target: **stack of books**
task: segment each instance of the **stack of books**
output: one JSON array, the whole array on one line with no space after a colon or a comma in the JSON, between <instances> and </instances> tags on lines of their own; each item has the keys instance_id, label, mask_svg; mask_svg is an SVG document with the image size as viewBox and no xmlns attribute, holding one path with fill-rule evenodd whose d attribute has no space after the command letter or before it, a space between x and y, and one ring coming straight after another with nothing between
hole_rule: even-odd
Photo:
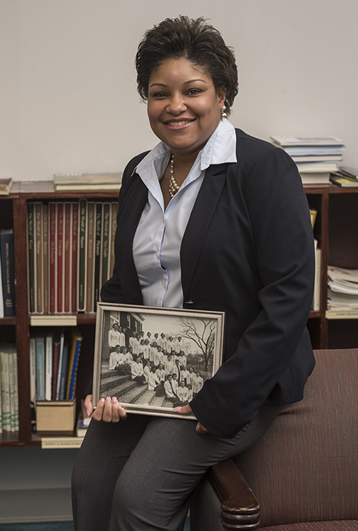
<instances>
[{"instance_id":1,"label":"stack of books","mask_svg":"<svg viewBox=\"0 0 358 531\"><path fill-rule=\"evenodd\" d=\"M327 309L328 307L327 317L339 317L339 315L346 316L347 312L352 316L358 316L358 269L348 269L332 266L328 266L328 296Z\"/></svg>"},{"instance_id":2,"label":"stack of books","mask_svg":"<svg viewBox=\"0 0 358 531\"><path fill-rule=\"evenodd\" d=\"M345 166L340 166L338 170L332 173L330 177L331 182L339 186L344 187L358 187L358 168L354 168Z\"/></svg>"},{"instance_id":3,"label":"stack of books","mask_svg":"<svg viewBox=\"0 0 358 531\"><path fill-rule=\"evenodd\" d=\"M289 154L296 164L302 179L303 184L322 185L330 185L330 174L338 170L338 165L343 159L343 153L345 146L341 140L335 137L305 137L283 136L275 136L271 138L273 144L283 149Z\"/></svg>"}]
</instances>

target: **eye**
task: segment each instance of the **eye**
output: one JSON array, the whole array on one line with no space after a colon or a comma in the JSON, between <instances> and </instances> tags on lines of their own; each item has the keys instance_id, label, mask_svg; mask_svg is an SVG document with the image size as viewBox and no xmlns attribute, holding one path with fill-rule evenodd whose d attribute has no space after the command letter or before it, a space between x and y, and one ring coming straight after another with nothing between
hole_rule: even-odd
<instances>
[{"instance_id":1,"label":"eye","mask_svg":"<svg viewBox=\"0 0 358 531\"><path fill-rule=\"evenodd\" d=\"M163 98L167 97L166 93L162 92L154 92L156 93L152 94L152 97L158 99L165 99Z\"/></svg>"},{"instance_id":2,"label":"eye","mask_svg":"<svg viewBox=\"0 0 358 531\"><path fill-rule=\"evenodd\" d=\"M202 91L200 89L196 88L193 88L188 91L188 95L196 95L201 93Z\"/></svg>"}]
</instances>

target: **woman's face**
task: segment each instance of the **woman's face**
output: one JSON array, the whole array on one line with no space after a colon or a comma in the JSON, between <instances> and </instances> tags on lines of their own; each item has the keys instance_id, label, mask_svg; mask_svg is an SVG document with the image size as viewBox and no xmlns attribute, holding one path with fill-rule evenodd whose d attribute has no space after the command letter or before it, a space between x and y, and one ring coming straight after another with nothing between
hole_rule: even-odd
<instances>
[{"instance_id":1,"label":"woman's face","mask_svg":"<svg viewBox=\"0 0 358 531\"><path fill-rule=\"evenodd\" d=\"M203 147L220 122L221 116L221 109L224 105L225 95L225 88L216 91L211 78L203 69L196 66L186 59L166 59L152 74L149 81L148 94L148 115L151 127L156 136L171 148L173 155L194 158Z\"/></svg>"}]
</instances>

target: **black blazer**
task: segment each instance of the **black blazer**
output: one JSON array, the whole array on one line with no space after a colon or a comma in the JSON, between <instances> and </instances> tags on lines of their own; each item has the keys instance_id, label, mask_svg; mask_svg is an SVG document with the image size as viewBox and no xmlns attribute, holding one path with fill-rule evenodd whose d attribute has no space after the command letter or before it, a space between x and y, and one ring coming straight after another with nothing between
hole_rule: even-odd
<instances>
[{"instance_id":1,"label":"black blazer","mask_svg":"<svg viewBox=\"0 0 358 531\"><path fill-rule=\"evenodd\" d=\"M314 366L314 358L306 325L312 301L314 278L314 255L313 236L307 201L297 169L291 158L282 150L237 130L237 163L214 165L208 168L188 223L181 245L181 261L184 308L225 311L225 330L224 363L214 377L206 382L203 388L193 400L191 406L198 420L213 434L223 437L232 437L257 414L263 403L280 406L301 400L305 383ZM103 301L131 304L144 304L133 258L132 249L133 239L141 214L147 200L147 189L134 170L145 154L141 154L130 161L124 172L122 188L120 192L115 250L116 256L113 277L101 288Z\"/></svg>"}]
</instances>

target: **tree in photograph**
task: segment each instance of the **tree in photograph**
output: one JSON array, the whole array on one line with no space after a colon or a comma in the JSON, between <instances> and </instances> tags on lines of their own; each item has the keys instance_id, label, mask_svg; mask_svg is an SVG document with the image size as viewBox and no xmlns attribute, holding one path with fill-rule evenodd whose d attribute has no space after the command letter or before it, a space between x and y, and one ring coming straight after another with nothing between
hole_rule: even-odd
<instances>
[{"instance_id":1,"label":"tree in photograph","mask_svg":"<svg viewBox=\"0 0 358 531\"><path fill-rule=\"evenodd\" d=\"M198 349L197 357L203 359L206 372L208 369L209 361L212 360L215 341L215 333L216 323L212 319L206 318L194 318L185 317L181 318L182 330L182 336L194 342Z\"/></svg>"}]
</instances>

